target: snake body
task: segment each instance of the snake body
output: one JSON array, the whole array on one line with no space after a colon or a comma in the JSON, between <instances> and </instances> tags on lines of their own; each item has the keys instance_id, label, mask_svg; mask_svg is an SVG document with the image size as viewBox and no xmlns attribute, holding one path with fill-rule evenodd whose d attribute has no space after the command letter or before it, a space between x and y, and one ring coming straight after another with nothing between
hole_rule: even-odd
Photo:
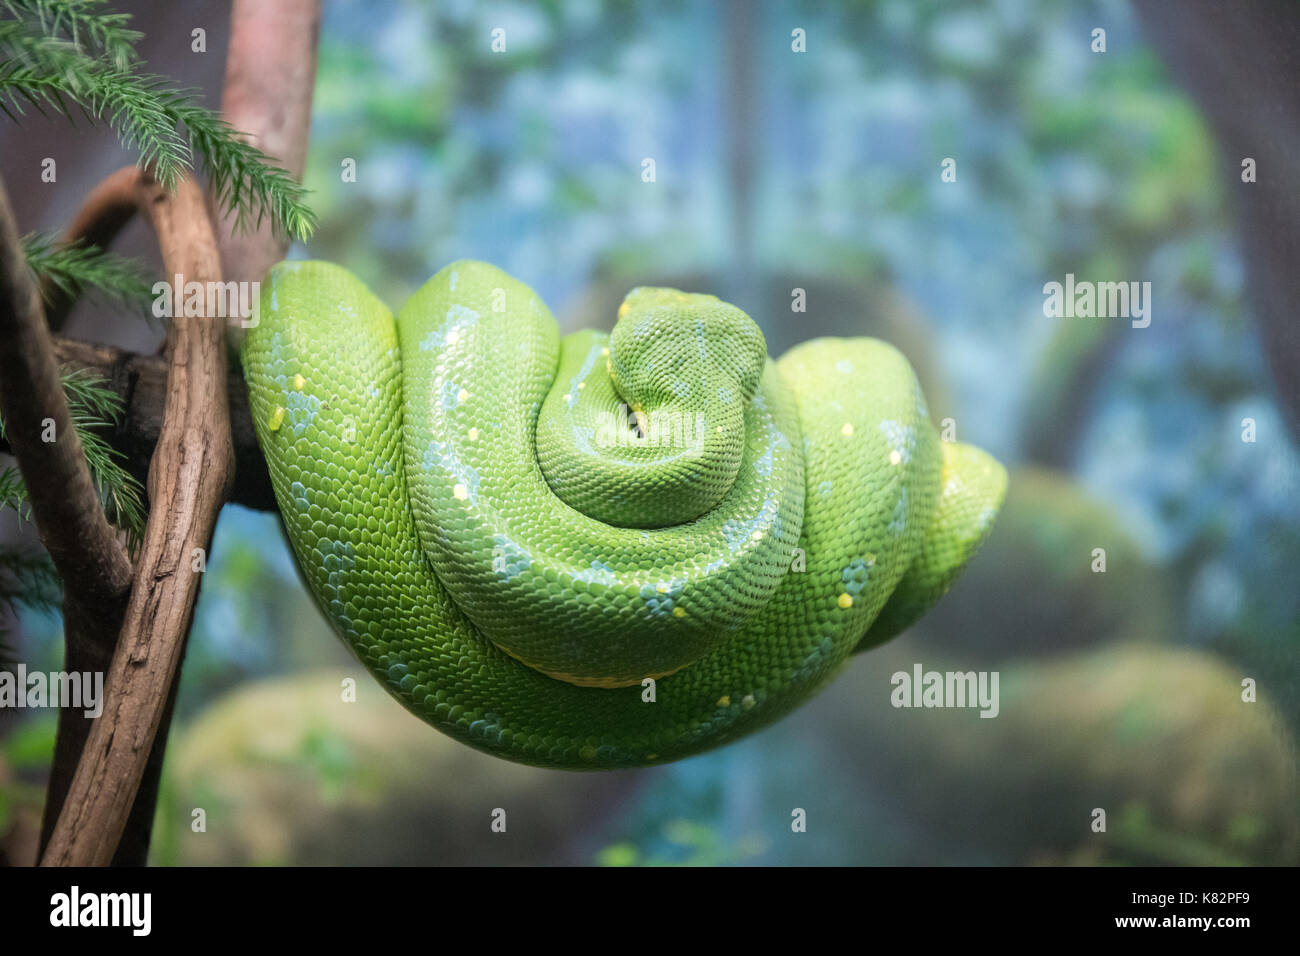
<instances>
[{"instance_id":1,"label":"snake body","mask_svg":"<svg viewBox=\"0 0 1300 956\"><path fill-rule=\"evenodd\" d=\"M872 647L905 629L939 598L989 531L1007 486L1003 467L974 446L939 441L913 370L896 348L870 338L816 339L769 360L760 330L742 311L712 297L644 287L628 294L611 333L583 331L562 338L548 308L529 287L489 264L461 260L439 271L395 316L355 277L335 264L281 262L263 285L260 313L241 350L253 418L286 531L306 583L330 622L370 671L414 714L473 747L525 763L569 769L606 769L663 763L723 744L778 718L823 687L854 651Z\"/></svg>"}]
</instances>

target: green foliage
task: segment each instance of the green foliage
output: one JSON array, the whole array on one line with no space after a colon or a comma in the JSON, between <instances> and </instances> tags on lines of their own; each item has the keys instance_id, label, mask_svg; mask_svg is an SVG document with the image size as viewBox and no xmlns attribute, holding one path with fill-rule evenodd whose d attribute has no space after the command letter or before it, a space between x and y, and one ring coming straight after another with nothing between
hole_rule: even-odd
<instances>
[{"instance_id":1,"label":"green foliage","mask_svg":"<svg viewBox=\"0 0 1300 956\"><path fill-rule=\"evenodd\" d=\"M91 474L110 521L128 533L128 546L132 551L138 546L143 532L145 517L141 485L120 465L121 453L109 445L100 432L101 425L117 422L122 412L121 397L93 374L83 369L65 371L62 381L73 423L77 430Z\"/></svg>"},{"instance_id":2,"label":"green foliage","mask_svg":"<svg viewBox=\"0 0 1300 956\"><path fill-rule=\"evenodd\" d=\"M49 766L55 748L57 725L57 715L47 713L22 722L0 743L0 756L9 769L16 771L39 771Z\"/></svg>"},{"instance_id":3,"label":"green foliage","mask_svg":"<svg viewBox=\"0 0 1300 956\"><path fill-rule=\"evenodd\" d=\"M125 70L138 61L134 46L143 35L126 27L131 17L127 14L101 12L107 0L6 0L4 6L14 15L37 20L47 36L66 36L72 44L80 49L102 56L118 69Z\"/></svg>"},{"instance_id":4,"label":"green foliage","mask_svg":"<svg viewBox=\"0 0 1300 956\"><path fill-rule=\"evenodd\" d=\"M4 739L0 739L0 766L8 770L12 776L0 790L0 834L6 833L12 824L16 809L27 808L38 811L44 799L44 786L30 781L50 766L54 750L57 727L57 715L48 712L39 716L27 719L17 724Z\"/></svg>"},{"instance_id":5,"label":"green foliage","mask_svg":"<svg viewBox=\"0 0 1300 956\"><path fill-rule=\"evenodd\" d=\"M1224 849L1202 835L1185 833L1156 823L1150 808L1140 801L1125 806L1117 817L1111 839L1115 847L1114 852L1122 863L1134 865L1171 865L1194 867L1250 866L1250 858L1238 855L1242 847ZM1257 817L1242 815L1231 820L1226 837L1235 843L1249 844L1256 838L1262 827Z\"/></svg>"},{"instance_id":6,"label":"green foliage","mask_svg":"<svg viewBox=\"0 0 1300 956\"><path fill-rule=\"evenodd\" d=\"M92 478L110 521L127 532L129 548L133 550L140 544L145 521L141 484L119 463L120 453L111 447L101 434L103 427L116 423L122 411L121 399L113 390L86 369L63 371L62 383L73 424L81 441ZM62 584L49 556L12 548L0 548L0 607L12 610L19 606L40 611L58 610L62 597ZM30 510L26 488L17 466L0 467L0 508L13 509L20 521L28 519ZM5 437L4 423L0 420L0 440Z\"/></svg>"},{"instance_id":7,"label":"green foliage","mask_svg":"<svg viewBox=\"0 0 1300 956\"><path fill-rule=\"evenodd\" d=\"M129 307L145 307L151 298L151 287L137 263L130 259L110 254L92 245L63 245L50 235L33 233L23 238L23 246L28 265L43 284L73 300L86 289Z\"/></svg>"},{"instance_id":8,"label":"green foliage","mask_svg":"<svg viewBox=\"0 0 1300 956\"><path fill-rule=\"evenodd\" d=\"M268 213L272 221L292 238L307 239L316 229L316 215L304 202L308 191L260 150L238 138L236 131L223 120L179 94L172 94L175 98L169 105L169 116L184 125L195 148L203 159L210 187L222 207L235 210L237 228L246 228L252 216L257 227Z\"/></svg>"},{"instance_id":9,"label":"green foliage","mask_svg":"<svg viewBox=\"0 0 1300 956\"><path fill-rule=\"evenodd\" d=\"M9 0L4 5L11 17L0 21L0 109L17 122L25 103L45 116L49 109L73 120L73 105L88 119L108 122L126 147L138 151L140 166L150 166L163 186L171 190L199 156L220 205L235 211L238 228L260 224L268 214L276 226L295 238L307 238L315 228L315 214L305 205L305 189L261 151L243 141L225 121L195 102L190 91L173 89L165 77L135 71L135 44L140 34L125 28L126 15L103 13L101 0Z\"/></svg>"},{"instance_id":10,"label":"green foliage","mask_svg":"<svg viewBox=\"0 0 1300 956\"><path fill-rule=\"evenodd\" d=\"M17 468L13 466L8 466L0 470L0 508L11 508L19 513L20 519L25 517L22 509L26 506L26 492Z\"/></svg>"},{"instance_id":11,"label":"green foliage","mask_svg":"<svg viewBox=\"0 0 1300 956\"><path fill-rule=\"evenodd\" d=\"M39 612L54 612L60 607L62 596L62 583L49 557L42 553L32 553L19 548L0 546L0 607L12 614L20 607ZM19 658L16 648L11 643L11 635L4 621L0 618L0 670ZM18 491L22 491L21 480L17 478L17 468L7 468L0 472L0 481L9 486L17 479Z\"/></svg>"},{"instance_id":12,"label":"green foliage","mask_svg":"<svg viewBox=\"0 0 1300 956\"><path fill-rule=\"evenodd\" d=\"M109 445L101 432L104 427L116 423L122 412L121 398L99 378L84 368L63 371L62 382L73 424L81 441L93 481L99 493L109 520L128 533L128 546L133 550L138 546L144 528L145 514L140 483L120 464L121 453ZM11 466L0 470L0 506L13 508L22 520L26 517L27 493L17 468ZM0 420L0 440L5 437L4 423ZM0 587L0 602L8 601Z\"/></svg>"},{"instance_id":13,"label":"green foliage","mask_svg":"<svg viewBox=\"0 0 1300 956\"><path fill-rule=\"evenodd\" d=\"M276 227L293 238L306 238L315 230L315 215L305 203L306 190L261 151L245 142L229 124L196 102L190 91L174 89L166 78L140 71L136 45L143 35L129 27L130 15L108 11L106 0L0 0L0 109L17 123L27 107L43 115L58 114L75 123L78 112L88 121L108 123L126 148L136 150L140 167L147 167L168 190L200 162L219 205L235 214L236 228L260 225L268 215ZM121 399L105 384L82 370L64 371L63 386L92 477L110 521L127 531L131 550L139 545L145 518L141 488L102 434L122 413ZM27 262L45 289L73 299L88 290L130 306L143 305L151 299L151 289L137 264L88 245L64 245L47 235L29 235L23 242ZM47 558L0 551L0 604L55 608L59 600L59 580ZM27 493L17 467L0 468L0 508L12 508L22 521L28 516Z\"/></svg>"}]
</instances>

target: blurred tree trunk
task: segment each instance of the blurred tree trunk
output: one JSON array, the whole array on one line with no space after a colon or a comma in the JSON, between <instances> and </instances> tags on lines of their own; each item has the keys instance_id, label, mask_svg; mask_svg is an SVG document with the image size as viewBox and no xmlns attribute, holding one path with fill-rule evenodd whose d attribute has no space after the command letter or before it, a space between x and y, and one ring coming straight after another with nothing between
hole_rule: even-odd
<instances>
[{"instance_id":1,"label":"blurred tree trunk","mask_svg":"<svg viewBox=\"0 0 1300 956\"><path fill-rule=\"evenodd\" d=\"M1267 0L1247 5L1213 0L1134 0L1149 39L1203 111L1221 147L1225 178L1238 210L1249 291L1282 414L1296 440L1300 441L1300 248L1300 100L1300 4L1290 0ZM1257 182L1242 182L1242 161L1248 157L1256 161Z\"/></svg>"}]
</instances>

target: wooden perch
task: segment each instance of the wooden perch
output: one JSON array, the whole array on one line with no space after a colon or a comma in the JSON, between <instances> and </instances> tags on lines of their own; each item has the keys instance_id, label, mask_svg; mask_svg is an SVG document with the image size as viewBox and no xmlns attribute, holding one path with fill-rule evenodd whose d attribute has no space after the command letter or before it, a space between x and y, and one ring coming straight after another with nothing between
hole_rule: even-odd
<instances>
[{"instance_id":1,"label":"wooden perch","mask_svg":"<svg viewBox=\"0 0 1300 956\"><path fill-rule=\"evenodd\" d=\"M37 531L64 584L65 669L72 671L104 671L117 638L133 579L132 566L116 531L106 519L63 393L37 282L27 266L6 191L0 183L0 400L12 452L23 475ZM60 709L54 764L47 792L45 834L53 827L52 815L61 806L91 723L80 710Z\"/></svg>"},{"instance_id":2,"label":"wooden perch","mask_svg":"<svg viewBox=\"0 0 1300 956\"><path fill-rule=\"evenodd\" d=\"M229 426L224 320L175 315L169 328L167 385L162 424L148 476L150 512L133 586L107 680L105 711L92 727L41 865L92 866L112 863L171 701L201 576L195 562L196 551L208 552L215 521L233 480L234 459ZM139 207L148 214L158 237L167 274L183 276L186 281L221 281L220 263L201 189L187 177L170 196L145 172L138 185Z\"/></svg>"}]
</instances>

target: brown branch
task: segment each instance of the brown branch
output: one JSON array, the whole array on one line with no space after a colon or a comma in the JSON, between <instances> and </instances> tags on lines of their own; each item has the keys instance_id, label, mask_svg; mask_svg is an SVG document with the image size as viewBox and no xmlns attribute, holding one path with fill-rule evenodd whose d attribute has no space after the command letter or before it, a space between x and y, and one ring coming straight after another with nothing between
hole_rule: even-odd
<instances>
[{"instance_id":1,"label":"brown branch","mask_svg":"<svg viewBox=\"0 0 1300 956\"><path fill-rule=\"evenodd\" d=\"M140 169L134 165L122 168L107 177L93 188L64 234L64 242L69 245L77 244L92 245L105 250L138 211L137 189L140 177ZM42 290L49 304L46 314L50 329L57 332L63 328L75 302L74 298L63 294L48 286Z\"/></svg>"},{"instance_id":2,"label":"brown branch","mask_svg":"<svg viewBox=\"0 0 1300 956\"><path fill-rule=\"evenodd\" d=\"M27 266L6 190L0 182L0 403L10 447L23 476L38 533L65 585L65 596L90 610L123 604L132 579L130 562L102 508L61 385L50 336L45 321L37 282Z\"/></svg>"},{"instance_id":3,"label":"brown branch","mask_svg":"<svg viewBox=\"0 0 1300 956\"><path fill-rule=\"evenodd\" d=\"M231 32L222 102L223 118L300 181L305 167L316 66L319 28L319 0L234 0L231 16ZM220 254L225 277L230 280L259 281L271 266L285 257L289 240L267 220L256 231L237 232L233 212L222 216L213 201Z\"/></svg>"},{"instance_id":4,"label":"brown branch","mask_svg":"<svg viewBox=\"0 0 1300 956\"><path fill-rule=\"evenodd\" d=\"M74 672L108 672L129 596L129 584L115 603L82 607L65 599L63 610L64 621L65 669ZM129 165L106 178L92 190L64 236L69 243L82 242L106 247L139 207L140 168ZM43 853L61 812L94 721L75 709L63 708L59 713L55 749L46 790L39 846ZM143 835L135 834L115 863L144 864L150 827L144 827ZM48 319L51 329L62 326L76 299L59 293L53 297ZM63 365L57 338L54 343L56 357ZM147 460L137 477L143 482ZM161 746L156 759L161 761ZM152 812L153 800L147 801Z\"/></svg>"},{"instance_id":5,"label":"brown branch","mask_svg":"<svg viewBox=\"0 0 1300 956\"><path fill-rule=\"evenodd\" d=\"M149 465L162 428L167 381L167 361L161 357L54 336L53 343L56 360L61 365L89 370L103 380L122 400L123 412L117 424L102 435L123 456L122 465L141 482L147 481ZM250 412L246 384L237 368L227 372L227 395L236 466L235 479L228 501L257 510L275 510L276 504L265 462L259 450ZM0 440L0 453L9 449Z\"/></svg>"},{"instance_id":6,"label":"brown branch","mask_svg":"<svg viewBox=\"0 0 1300 956\"><path fill-rule=\"evenodd\" d=\"M207 554L216 519L234 476L227 401L224 321L181 315L172 317L166 406L161 431L147 480L151 509L135 580L106 683L106 707L90 733L70 789L41 862L45 865L106 865L112 861L128 821L172 693L201 577L192 565L196 548ZM158 236L167 274L205 283L221 279L219 257L201 192L191 179L183 180L172 197L146 174L141 177L139 199Z\"/></svg>"},{"instance_id":7,"label":"brown branch","mask_svg":"<svg viewBox=\"0 0 1300 956\"><path fill-rule=\"evenodd\" d=\"M64 584L65 669L78 672L103 671L114 646L131 587L132 567L118 536L105 517L61 386L54 350L43 313L38 285L26 264L6 191L0 182L0 402L10 447L23 476L36 528ZM47 790L45 833L50 827L71 782L71 773L93 722L78 709L60 709L55 760ZM47 423L52 423L53 442L43 441Z\"/></svg>"},{"instance_id":8,"label":"brown branch","mask_svg":"<svg viewBox=\"0 0 1300 956\"><path fill-rule=\"evenodd\" d=\"M111 608L81 608L77 603L64 599L63 614L65 654L64 670L75 673L108 673L129 592L129 588L124 594L120 604ZM47 784L37 853L31 862L35 861L48 843L71 786L77 765L95 720L84 716L84 710L64 707L59 709L54 752Z\"/></svg>"},{"instance_id":9,"label":"brown branch","mask_svg":"<svg viewBox=\"0 0 1300 956\"><path fill-rule=\"evenodd\" d=\"M167 362L160 357L54 336L53 345L56 360L60 365L88 370L104 381L123 401L123 413L116 425L103 434L109 445L121 453L123 466L142 483L146 481L150 462L161 431L166 393ZM272 511L277 508L267 468L258 446L248 402L247 388L242 375L236 368L227 373L227 394L236 465L236 474L229 501L254 510ZM0 439L0 453L9 452L7 444Z\"/></svg>"},{"instance_id":10,"label":"brown branch","mask_svg":"<svg viewBox=\"0 0 1300 956\"><path fill-rule=\"evenodd\" d=\"M107 383L123 401L123 416L103 437L124 456L125 468L145 483L164 419L168 369L166 359L54 336L54 355L60 365L90 370ZM236 479L230 500L258 510L274 510L276 506L267 468L259 450L249 410L246 386L241 375L233 370L227 374L227 393L236 460ZM47 845L70 784L92 722L75 709L65 708L59 711L59 725L39 846ZM125 608L125 595L121 609L107 625L101 613L84 622L71 606L65 608L66 670L75 671L107 672ZM141 865L146 861L154 800L151 795L161 768L168 718L165 714L133 812L113 863ZM9 449L0 441L0 452Z\"/></svg>"}]
</instances>

